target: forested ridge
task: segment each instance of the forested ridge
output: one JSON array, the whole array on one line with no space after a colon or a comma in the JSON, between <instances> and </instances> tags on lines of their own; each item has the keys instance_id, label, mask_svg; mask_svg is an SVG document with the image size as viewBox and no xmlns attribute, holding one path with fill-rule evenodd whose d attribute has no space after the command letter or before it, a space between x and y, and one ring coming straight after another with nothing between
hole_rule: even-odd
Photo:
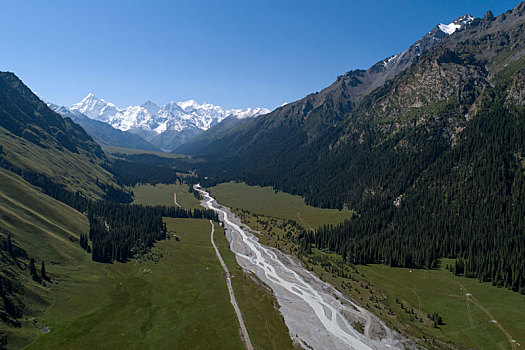
<instances>
[{"instance_id":1,"label":"forested ridge","mask_svg":"<svg viewBox=\"0 0 525 350\"><path fill-rule=\"evenodd\" d=\"M312 243L318 247L336 251L351 264L384 263L393 266L421 268L437 267L438 257L461 258L461 264L450 268L456 273L525 293L525 204L522 199L525 195L525 171L523 162L525 146L525 110L521 108L505 108L503 98L499 98L476 117L462 133L462 138L458 145L447 152L434 164L425 173L407 193L394 206L389 198L379 198L363 207L358 216L339 225L322 228L301 238L304 247Z\"/></svg>"},{"instance_id":2,"label":"forested ridge","mask_svg":"<svg viewBox=\"0 0 525 350\"><path fill-rule=\"evenodd\" d=\"M174 183L179 179L175 172L175 170L164 164L156 165L158 164L150 164L143 162L137 162L120 159L115 159L105 168L114 175L118 184L122 186L133 186L137 184L143 184L148 183L154 185L160 183Z\"/></svg>"}]
</instances>

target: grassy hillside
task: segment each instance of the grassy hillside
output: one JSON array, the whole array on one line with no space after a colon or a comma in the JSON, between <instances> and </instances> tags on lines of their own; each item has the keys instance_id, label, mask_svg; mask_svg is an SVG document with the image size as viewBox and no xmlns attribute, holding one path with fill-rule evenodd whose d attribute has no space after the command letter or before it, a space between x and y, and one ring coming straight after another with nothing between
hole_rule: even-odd
<instances>
[{"instance_id":1,"label":"grassy hillside","mask_svg":"<svg viewBox=\"0 0 525 350\"><path fill-rule=\"evenodd\" d=\"M91 197L102 197L104 191L96 185L96 180L102 183L113 183L112 176L101 166L108 161L98 144L79 126L68 118L64 119L58 114L54 112L12 73L6 72L0 72L0 165L4 168L10 169L15 167L25 172L32 172L42 174L59 184L65 185L67 189L73 192L80 191Z\"/></svg>"},{"instance_id":2,"label":"grassy hillside","mask_svg":"<svg viewBox=\"0 0 525 350\"><path fill-rule=\"evenodd\" d=\"M220 203L233 208L241 208L259 214L294 220L306 229L314 229L325 224L335 224L353 216L354 212L350 210L322 209L306 205L303 198L282 192L277 192L270 187L265 187L249 186L243 183L228 182L230 183L223 183L209 189L211 193Z\"/></svg>"},{"instance_id":3,"label":"grassy hillside","mask_svg":"<svg viewBox=\"0 0 525 350\"><path fill-rule=\"evenodd\" d=\"M11 233L14 239L16 240L38 260L44 260L52 262L63 263L78 260L83 251L77 244L81 233L87 234L88 228L88 222L85 216L68 206L44 194L37 188L32 186L14 173L0 169L0 226L4 230Z\"/></svg>"},{"instance_id":4,"label":"grassy hillside","mask_svg":"<svg viewBox=\"0 0 525 350\"><path fill-rule=\"evenodd\" d=\"M75 153L65 149L58 149L49 144L44 148L27 141L15 135L0 127L0 143L3 151L1 155L6 161L26 171L40 173L53 180L54 182L65 185L67 189L74 192L79 191L91 196L101 197L104 193L96 184L97 177L100 182L114 184L111 174L101 167L102 161L96 156L83 152Z\"/></svg>"},{"instance_id":5,"label":"grassy hillside","mask_svg":"<svg viewBox=\"0 0 525 350\"><path fill-rule=\"evenodd\" d=\"M14 260L0 259L0 275L10 281L23 287L14 291L12 296L19 298L23 305L24 311L21 328L13 327L7 323L0 321L0 328L7 331L10 346L17 348L31 340L38 332L36 325L26 319L33 317L39 317L43 311L57 296L53 291L58 287L53 283L63 283L72 277L67 269L75 270L77 266L86 260L90 260L90 256L78 245L79 235L88 233L88 222L85 216L66 205L49 197L14 173L0 169L0 235L4 240L9 233L14 243L26 251L29 257L18 257ZM28 269L29 258L35 258L38 269L42 261L45 261L47 274L51 279L51 283L47 282L42 283L32 280Z\"/></svg>"}]
</instances>

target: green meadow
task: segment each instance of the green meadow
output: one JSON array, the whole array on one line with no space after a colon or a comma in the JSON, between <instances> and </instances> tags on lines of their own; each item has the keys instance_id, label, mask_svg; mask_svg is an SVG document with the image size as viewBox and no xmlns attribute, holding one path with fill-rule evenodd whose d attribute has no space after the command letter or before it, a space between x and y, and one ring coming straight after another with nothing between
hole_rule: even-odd
<instances>
[{"instance_id":1,"label":"green meadow","mask_svg":"<svg viewBox=\"0 0 525 350\"><path fill-rule=\"evenodd\" d=\"M176 231L180 241L173 239L158 242L147 258L126 263L102 264L89 264L78 271L77 279L85 273L93 275L91 281L85 280L54 304L42 318L52 330L49 334L43 335L29 348L42 349L148 349L207 349L213 344L219 348L243 349L243 345L239 337L238 324L234 311L230 303L222 269L216 258L209 239L210 221L190 219L166 219L169 231Z\"/></svg>"},{"instance_id":2,"label":"green meadow","mask_svg":"<svg viewBox=\"0 0 525 350\"><path fill-rule=\"evenodd\" d=\"M47 306L25 316L35 320L27 320L23 335L25 339L36 338L28 349L207 349L211 348L232 349L244 349L239 332L239 324L230 301L223 270L216 256L210 241L211 226L208 220L164 218L171 238L158 242L147 256L124 263L103 264L92 262L88 254L84 253L76 263L49 268L52 278L60 283L47 288ZM238 265L220 226L215 224L215 240L233 276L232 284L253 345L257 349L289 349L293 347L287 328L270 291L255 277L244 272ZM173 199L173 190L187 191L187 187L179 185L160 186L141 186L139 198L150 198L152 204L170 204L168 198ZM46 334L40 334L39 330L45 324L52 330ZM169 192L165 199L159 195L164 192Z\"/></svg>"},{"instance_id":3,"label":"green meadow","mask_svg":"<svg viewBox=\"0 0 525 350\"><path fill-rule=\"evenodd\" d=\"M222 204L234 208L241 208L254 213L286 219L291 219L295 221L306 229L314 229L326 224L337 224L354 215L354 211L348 210L322 209L306 205L303 198L282 192L277 192L270 187L266 187L250 186L243 183L227 182L229 183L223 183L209 189L211 194Z\"/></svg>"},{"instance_id":4,"label":"green meadow","mask_svg":"<svg viewBox=\"0 0 525 350\"><path fill-rule=\"evenodd\" d=\"M434 270L422 270L399 268L393 268L382 265L370 265L368 266L359 266L358 269L372 285L384 291L388 296L388 303L393 308L399 308L399 304L395 303L396 298L407 308L413 309L422 314L431 314L437 311L443 320L443 324L435 328L423 325L419 322L411 322L414 326L420 328L437 339L459 345L463 348L484 349L511 349L514 340L517 347L525 345L525 296L508 290L504 288L497 288L488 283L481 283L475 279L454 276L443 268ZM441 265L453 264L453 260L443 259ZM403 311L409 322L410 316Z\"/></svg>"},{"instance_id":5,"label":"green meadow","mask_svg":"<svg viewBox=\"0 0 525 350\"><path fill-rule=\"evenodd\" d=\"M173 159L188 158L188 156L172 153L167 153L159 151L153 151L134 149L122 147L113 146L101 145L101 148L107 153L121 153L129 155L140 154L149 154L156 155L160 157Z\"/></svg>"},{"instance_id":6,"label":"green meadow","mask_svg":"<svg viewBox=\"0 0 525 350\"><path fill-rule=\"evenodd\" d=\"M182 207L187 209L196 208L202 208L194 195L188 192L188 185L179 183L175 184L162 184L152 185L148 184L142 185L137 185L131 188L134 194L134 204L153 205L163 205L170 206L174 205L174 192L176 192L177 203Z\"/></svg>"}]
</instances>

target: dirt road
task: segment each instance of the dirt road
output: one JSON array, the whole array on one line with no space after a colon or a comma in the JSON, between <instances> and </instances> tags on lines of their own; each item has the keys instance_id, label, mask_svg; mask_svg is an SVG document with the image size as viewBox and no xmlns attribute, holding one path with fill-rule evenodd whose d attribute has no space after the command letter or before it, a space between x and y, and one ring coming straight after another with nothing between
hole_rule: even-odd
<instances>
[{"instance_id":1,"label":"dirt road","mask_svg":"<svg viewBox=\"0 0 525 350\"><path fill-rule=\"evenodd\" d=\"M214 225L212 220L210 220L211 228L211 242L215 250L216 255L222 266L225 272L227 286L230 296L230 301L233 306L239 322L241 330L242 335L244 339L242 339L248 350L254 350L252 345L243 319L242 314L238 306L234 293L231 282L231 276L229 271L226 265L223 260L221 255L214 241Z\"/></svg>"}]
</instances>

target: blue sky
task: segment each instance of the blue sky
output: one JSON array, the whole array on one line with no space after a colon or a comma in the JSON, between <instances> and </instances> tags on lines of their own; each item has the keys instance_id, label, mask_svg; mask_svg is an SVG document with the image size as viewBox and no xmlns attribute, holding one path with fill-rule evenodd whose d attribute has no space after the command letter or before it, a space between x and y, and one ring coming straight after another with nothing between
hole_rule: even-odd
<instances>
[{"instance_id":1,"label":"blue sky","mask_svg":"<svg viewBox=\"0 0 525 350\"><path fill-rule=\"evenodd\" d=\"M351 69L366 68L381 59L403 50L439 23L446 23L466 13L481 17L489 9L497 15L516 6L517 0L480 0L284 1L265 0L261 1L128 1L22 1L0 0L1 45L0 70L15 72L31 89L50 101L62 105L72 105L91 92L120 106L136 105L148 100L163 104L171 100L178 101L193 99L201 103L205 101L228 108L261 106L271 108L299 99L332 83L336 77Z\"/></svg>"}]
</instances>

